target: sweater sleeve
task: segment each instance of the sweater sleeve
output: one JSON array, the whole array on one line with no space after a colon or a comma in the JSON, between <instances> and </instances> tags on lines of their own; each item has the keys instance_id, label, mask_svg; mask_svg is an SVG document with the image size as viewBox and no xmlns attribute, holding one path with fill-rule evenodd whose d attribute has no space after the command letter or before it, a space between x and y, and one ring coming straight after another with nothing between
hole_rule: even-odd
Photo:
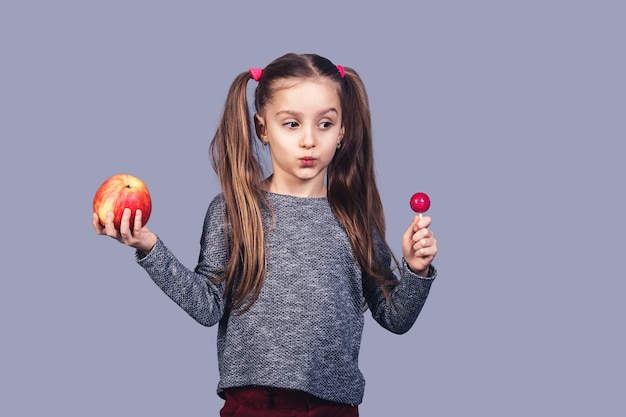
<instances>
[{"instance_id":1,"label":"sweater sleeve","mask_svg":"<svg viewBox=\"0 0 626 417\"><path fill-rule=\"evenodd\" d=\"M425 303L432 284L437 275L437 270L431 265L428 277L421 277L411 271L403 260L401 269L399 273L400 278L390 271L390 278L399 282L389 291L389 302L387 302L383 292L375 281L364 276L363 283L364 295L372 316L381 326L394 333L399 334L405 333L413 326ZM391 266L391 256L388 250L379 241L379 249L384 262Z\"/></svg>"},{"instance_id":2,"label":"sweater sleeve","mask_svg":"<svg viewBox=\"0 0 626 417\"><path fill-rule=\"evenodd\" d=\"M205 326L211 326L219 322L223 315L226 304L223 297L224 291L224 283L216 284L212 281L218 277L227 259L227 254L222 212L223 206L220 199L216 198L210 205L206 215L200 244L201 248L198 263L195 270L191 270L181 263L159 238L151 252L144 257L136 256L137 261L147 272L152 279L163 292L199 323Z\"/></svg>"}]
</instances>

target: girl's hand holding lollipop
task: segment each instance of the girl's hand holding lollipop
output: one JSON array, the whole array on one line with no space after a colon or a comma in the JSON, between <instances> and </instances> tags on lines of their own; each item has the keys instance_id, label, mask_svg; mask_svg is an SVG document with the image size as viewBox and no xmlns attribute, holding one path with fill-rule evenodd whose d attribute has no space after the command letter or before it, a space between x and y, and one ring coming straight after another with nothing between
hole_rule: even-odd
<instances>
[{"instance_id":1,"label":"girl's hand holding lollipop","mask_svg":"<svg viewBox=\"0 0 626 417\"><path fill-rule=\"evenodd\" d=\"M437 253L437 242L432 232L429 228L431 222L431 218L423 215L430 207L430 199L426 193L418 192L411 197L410 204L411 209L417 213L413 222L404 234L403 239L402 250L404 259L412 271L420 276L427 277L430 269L430 265Z\"/></svg>"}]
</instances>

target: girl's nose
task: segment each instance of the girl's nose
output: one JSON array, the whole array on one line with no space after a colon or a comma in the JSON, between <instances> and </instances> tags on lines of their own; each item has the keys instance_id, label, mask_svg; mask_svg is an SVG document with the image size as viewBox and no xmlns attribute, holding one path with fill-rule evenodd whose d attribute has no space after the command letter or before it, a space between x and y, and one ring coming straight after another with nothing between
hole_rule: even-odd
<instances>
[{"instance_id":1,"label":"girl's nose","mask_svg":"<svg viewBox=\"0 0 626 417\"><path fill-rule=\"evenodd\" d=\"M303 134L301 140L301 146L305 148L310 148L315 146L315 138L314 133L309 129L303 130Z\"/></svg>"}]
</instances>

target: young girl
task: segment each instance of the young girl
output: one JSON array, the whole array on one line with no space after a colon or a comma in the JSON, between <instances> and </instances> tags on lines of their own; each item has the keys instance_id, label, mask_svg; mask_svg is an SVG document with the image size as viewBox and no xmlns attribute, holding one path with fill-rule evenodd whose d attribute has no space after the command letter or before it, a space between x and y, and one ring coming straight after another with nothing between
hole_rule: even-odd
<instances>
[{"instance_id":1,"label":"young girl","mask_svg":"<svg viewBox=\"0 0 626 417\"><path fill-rule=\"evenodd\" d=\"M156 235L141 225L141 212L137 211L134 223L130 224L130 210L126 208L119 231L114 228L110 212L103 227L94 213L93 224L96 231L137 249L137 261L164 292L198 322L208 327L218 323L219 395L226 400L220 416L260 416L287 415L356 416L364 394L364 379L357 365L366 308L381 326L395 333L407 332L421 311L436 273L431 263L437 253L437 242L429 227L431 218L415 216L402 237L402 263L397 262L386 242L383 210L375 179L369 105L365 89L356 71L336 65L317 55L286 54L262 69L251 69L236 77L228 93L223 116L209 149L223 192L214 198L208 209L204 223L198 264L193 271L184 267ZM255 150L257 139L269 148L273 173L264 179L262 165ZM249 115L245 89L251 77L258 83L255 93L256 115Z\"/></svg>"}]
</instances>

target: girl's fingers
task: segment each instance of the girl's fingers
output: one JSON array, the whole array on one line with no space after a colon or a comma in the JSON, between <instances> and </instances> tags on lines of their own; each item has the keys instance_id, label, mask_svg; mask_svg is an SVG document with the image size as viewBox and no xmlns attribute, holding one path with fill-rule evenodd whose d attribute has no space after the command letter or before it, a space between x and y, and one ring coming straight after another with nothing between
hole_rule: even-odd
<instances>
[{"instance_id":1,"label":"girl's fingers","mask_svg":"<svg viewBox=\"0 0 626 417\"><path fill-rule=\"evenodd\" d=\"M113 212L107 212L104 228L106 235L113 237L117 237L118 233L113 223L114 217L114 216Z\"/></svg>"},{"instance_id":2,"label":"girl's fingers","mask_svg":"<svg viewBox=\"0 0 626 417\"><path fill-rule=\"evenodd\" d=\"M121 219L120 226L120 234L124 242L128 242L132 237L130 221L131 211L129 208L125 208Z\"/></svg>"},{"instance_id":3,"label":"girl's fingers","mask_svg":"<svg viewBox=\"0 0 626 417\"><path fill-rule=\"evenodd\" d=\"M133 228L133 235L137 234L142 228L142 212L140 209L136 209L135 214Z\"/></svg>"},{"instance_id":4,"label":"girl's fingers","mask_svg":"<svg viewBox=\"0 0 626 417\"><path fill-rule=\"evenodd\" d=\"M142 214L141 210L136 210L134 219L131 225L131 220L132 212L130 208L125 208L120 223L119 231L114 224L114 216L112 212L108 212L106 218L104 227L102 226L96 213L92 216L92 223L95 230L98 234L105 235L113 238L123 244L134 247L148 253L156 243L157 237L144 226L142 226Z\"/></svg>"},{"instance_id":5,"label":"girl's fingers","mask_svg":"<svg viewBox=\"0 0 626 417\"><path fill-rule=\"evenodd\" d=\"M92 216L92 225L97 234L104 234L104 228L100 222L100 221L99 217L97 213L93 213Z\"/></svg>"},{"instance_id":6,"label":"girl's fingers","mask_svg":"<svg viewBox=\"0 0 626 417\"><path fill-rule=\"evenodd\" d=\"M427 216L419 217L421 216L417 215L416 216L414 220L415 225L414 230L416 231L424 229L426 229L431 225L432 221L431 217Z\"/></svg>"},{"instance_id":7,"label":"girl's fingers","mask_svg":"<svg viewBox=\"0 0 626 417\"><path fill-rule=\"evenodd\" d=\"M404 238L408 240L413 240L416 233L423 229L423 224L427 226L430 222L429 218L420 218L419 215L415 215L411 223L404 234Z\"/></svg>"},{"instance_id":8,"label":"girl's fingers","mask_svg":"<svg viewBox=\"0 0 626 417\"><path fill-rule=\"evenodd\" d=\"M422 240L426 239L430 239L434 236L433 235L432 231L429 229L423 228L425 229L420 229L411 236L412 241L416 243Z\"/></svg>"}]
</instances>

